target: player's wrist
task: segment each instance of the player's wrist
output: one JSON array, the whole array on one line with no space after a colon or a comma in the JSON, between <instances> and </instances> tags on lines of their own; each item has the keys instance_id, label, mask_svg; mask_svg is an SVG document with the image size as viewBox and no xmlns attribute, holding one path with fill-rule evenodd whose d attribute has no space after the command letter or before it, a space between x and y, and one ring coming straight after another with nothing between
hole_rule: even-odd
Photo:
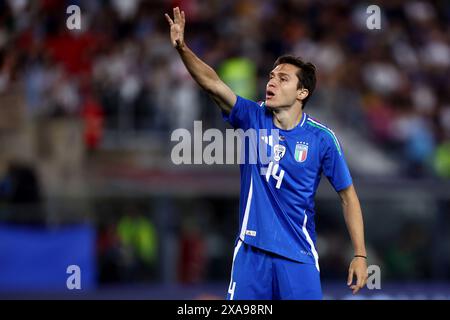
<instances>
[{"instance_id":1,"label":"player's wrist","mask_svg":"<svg viewBox=\"0 0 450 320\"><path fill-rule=\"evenodd\" d=\"M176 45L175 48L180 52L186 51L185 50L186 48L185 43L184 41L176 41Z\"/></svg>"}]
</instances>

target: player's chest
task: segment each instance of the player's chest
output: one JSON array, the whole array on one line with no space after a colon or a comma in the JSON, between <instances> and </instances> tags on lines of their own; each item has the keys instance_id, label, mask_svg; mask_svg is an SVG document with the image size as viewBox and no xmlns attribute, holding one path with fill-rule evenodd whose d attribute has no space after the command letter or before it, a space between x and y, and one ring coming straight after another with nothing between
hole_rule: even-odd
<instances>
[{"instance_id":1,"label":"player's chest","mask_svg":"<svg viewBox=\"0 0 450 320\"><path fill-rule=\"evenodd\" d=\"M262 152L266 155L269 162L273 162L286 169L298 170L304 168L313 169L320 165L319 144L313 136L306 134L302 134L291 136L280 134L277 136L272 136L262 137L260 143L263 148L260 148Z\"/></svg>"}]
</instances>

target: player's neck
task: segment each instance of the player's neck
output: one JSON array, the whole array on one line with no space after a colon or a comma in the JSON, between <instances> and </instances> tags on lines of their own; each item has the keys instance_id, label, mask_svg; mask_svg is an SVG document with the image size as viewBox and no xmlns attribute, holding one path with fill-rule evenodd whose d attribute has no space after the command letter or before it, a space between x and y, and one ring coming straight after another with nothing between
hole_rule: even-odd
<instances>
[{"instance_id":1,"label":"player's neck","mask_svg":"<svg viewBox=\"0 0 450 320\"><path fill-rule=\"evenodd\" d=\"M303 111L301 107L299 108L292 107L288 109L281 108L283 109L278 109L273 110L273 121L276 127L283 130L290 130L294 128L299 124L301 120L303 115Z\"/></svg>"}]
</instances>

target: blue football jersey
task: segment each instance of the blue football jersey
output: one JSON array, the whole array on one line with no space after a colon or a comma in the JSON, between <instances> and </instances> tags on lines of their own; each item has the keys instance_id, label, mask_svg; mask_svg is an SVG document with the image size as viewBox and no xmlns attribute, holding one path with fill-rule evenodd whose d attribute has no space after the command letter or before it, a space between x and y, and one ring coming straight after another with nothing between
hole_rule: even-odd
<instances>
[{"instance_id":1,"label":"blue football jersey","mask_svg":"<svg viewBox=\"0 0 450 320\"><path fill-rule=\"evenodd\" d=\"M255 130L259 133L255 140L244 138L242 154L247 159L240 164L241 180L239 215L239 239L248 244L299 262L315 264L319 271L318 255L316 245L314 198L323 172L337 192L352 185L352 179L340 144L333 131L305 113L297 126L289 130L278 129L273 122L273 114L265 106L238 96L237 101L229 115L223 114L224 119L236 129L241 129L245 132ZM251 161L253 153L259 154L255 161Z\"/></svg>"}]
</instances>

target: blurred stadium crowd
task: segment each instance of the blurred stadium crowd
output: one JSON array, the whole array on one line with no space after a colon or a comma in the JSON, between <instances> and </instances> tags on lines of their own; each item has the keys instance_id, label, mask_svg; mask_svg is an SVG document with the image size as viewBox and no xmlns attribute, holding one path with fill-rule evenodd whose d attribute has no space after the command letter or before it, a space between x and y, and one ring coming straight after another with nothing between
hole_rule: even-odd
<instances>
[{"instance_id":1,"label":"blurred stadium crowd","mask_svg":"<svg viewBox=\"0 0 450 320\"><path fill-rule=\"evenodd\" d=\"M71 160L81 158L74 175L82 175L86 164L83 154L96 155L112 146L119 151L140 133L167 146L171 130L178 128L192 128L193 120L203 120L205 127L225 127L213 104L189 77L171 44L164 14L177 4L187 13L186 39L189 46L205 61L240 95L257 100L263 98L269 70L280 54L292 53L313 62L318 67L318 88L306 110L314 115L315 107L331 115L335 123L352 128L360 136L402 164L399 176L418 178L429 177L447 179L450 175L450 1L377 1L382 13L381 30L368 30L366 23L368 3L351 1L191 0L88 0L70 1L48 0L0 0L0 109L0 136L11 135L19 121L38 123L44 131L52 119L73 119L81 123L83 147L79 151L69 144L60 152ZM151 209L147 208L145 222L136 223L136 214L123 215L113 224L100 219L99 253L110 266L127 260L122 250L111 252L118 235L123 243L131 243L133 232L143 234L136 247L144 264L153 263L157 244L155 227L147 214ZM431 271L425 265L426 256L416 255L432 242L431 236L415 223L404 227L396 246L384 245L378 254L394 277L428 278ZM339 246L346 246L346 236L332 233L333 220L323 219L328 241L323 244L324 260L330 266L328 277L341 276L339 269L346 265L346 256L339 255ZM190 278L180 271L180 279L197 279L205 258L206 244L199 240L195 221L188 217L184 228L190 236L180 242L180 246L193 249L179 259L198 262ZM68 30L66 8L72 4L80 5L82 30ZM220 279L228 270L229 249L215 266L227 270L215 276ZM1 201L11 201L5 173L1 189ZM101 275L105 281L120 279L107 268ZM210 237L208 243L215 249L222 247L221 241ZM129 268L122 281L132 279L136 269ZM112 160L105 156L91 161L106 162ZM19 116L12 104L23 109ZM238 215L236 204L230 214ZM68 182L60 176L61 186ZM16 165L8 172L18 172Z\"/></svg>"},{"instance_id":2,"label":"blurred stadium crowd","mask_svg":"<svg viewBox=\"0 0 450 320\"><path fill-rule=\"evenodd\" d=\"M7 92L16 81L23 81L23 90L26 95L27 114L34 117L70 115L83 117L90 126L85 137L89 146L94 147L101 143L102 127L144 130L166 130L182 127L191 127L194 119L215 117L202 107L206 103L184 70L167 40L167 29L162 14L174 5L183 6L188 18L187 41L194 51L217 70L241 94L254 99L263 97L267 73L277 56L289 51L315 63L319 71L319 96L326 93L327 99L321 102L337 117L391 152L398 153L409 169L411 175L436 174L449 177L450 102L448 86L450 73L449 6L448 1L382 1L382 30L368 30L366 26L366 4L347 1L143 1L138 0L84 1L1 1L0 55L1 59L0 92ZM78 4L82 9L82 31L67 31L65 9L70 4Z\"/></svg>"}]
</instances>

